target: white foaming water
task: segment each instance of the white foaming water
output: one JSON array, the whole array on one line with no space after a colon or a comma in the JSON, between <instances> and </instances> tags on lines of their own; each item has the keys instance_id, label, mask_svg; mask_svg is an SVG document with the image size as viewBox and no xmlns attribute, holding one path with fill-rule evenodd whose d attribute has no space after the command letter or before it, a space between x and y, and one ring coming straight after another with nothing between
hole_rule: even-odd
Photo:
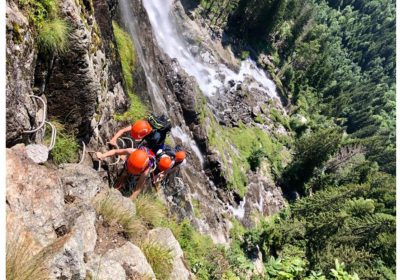
<instances>
[{"instance_id":1,"label":"white foaming water","mask_svg":"<svg viewBox=\"0 0 400 280\"><path fill-rule=\"evenodd\" d=\"M233 80L236 82L242 82L246 76L252 77L256 82L251 85L249 89L256 88L266 93L272 98L277 97L275 84L266 76L265 72L256 67L256 63L249 59L242 62L239 73L236 73L223 64L211 65L203 61L199 58L193 56L189 49L189 45L179 33L175 25L172 20L170 13L173 0L144 0L143 3L148 15L159 46L172 58L176 58L184 70L190 75L194 76L200 88L205 95L212 96L227 85L228 81Z\"/></svg>"},{"instance_id":2,"label":"white foaming water","mask_svg":"<svg viewBox=\"0 0 400 280\"><path fill-rule=\"evenodd\" d=\"M195 153L199 160L201 165L203 166L204 162L204 159L200 150L194 140L190 138L190 136L183 131L180 127L173 127L171 130L171 132L172 136L178 138L185 144L190 146L191 148Z\"/></svg>"},{"instance_id":3,"label":"white foaming water","mask_svg":"<svg viewBox=\"0 0 400 280\"><path fill-rule=\"evenodd\" d=\"M135 48L139 58L140 62L143 67L145 73L147 86L153 109L156 113L161 114L167 114L167 110L164 98L160 89L158 85L153 81L157 78L153 75L152 71L145 58L143 52L138 36L139 33L137 20L133 13L133 8L129 0L120 0L119 2L120 12L122 16L122 19L126 26L131 37L134 41Z\"/></svg>"},{"instance_id":4,"label":"white foaming water","mask_svg":"<svg viewBox=\"0 0 400 280\"><path fill-rule=\"evenodd\" d=\"M246 202L246 198L245 196L243 200L242 200L237 208L235 208L231 205L228 204L227 207L230 212L236 217L240 219L244 219L245 209L244 207Z\"/></svg>"}]
</instances>

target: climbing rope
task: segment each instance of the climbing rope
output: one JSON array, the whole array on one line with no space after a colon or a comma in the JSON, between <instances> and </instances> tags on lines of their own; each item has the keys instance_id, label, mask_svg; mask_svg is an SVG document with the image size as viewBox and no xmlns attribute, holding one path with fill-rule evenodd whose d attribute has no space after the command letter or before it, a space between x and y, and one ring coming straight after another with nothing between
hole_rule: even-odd
<instances>
[{"instance_id":1,"label":"climbing rope","mask_svg":"<svg viewBox=\"0 0 400 280\"><path fill-rule=\"evenodd\" d=\"M41 101L43 105L43 111L44 109L42 121L38 127L34 129L30 130L23 131L23 133L32 133L36 132L42 128L45 124L46 123L47 111L47 106L44 100L40 97L33 95L29 95L29 97L34 98L35 98Z\"/></svg>"}]
</instances>

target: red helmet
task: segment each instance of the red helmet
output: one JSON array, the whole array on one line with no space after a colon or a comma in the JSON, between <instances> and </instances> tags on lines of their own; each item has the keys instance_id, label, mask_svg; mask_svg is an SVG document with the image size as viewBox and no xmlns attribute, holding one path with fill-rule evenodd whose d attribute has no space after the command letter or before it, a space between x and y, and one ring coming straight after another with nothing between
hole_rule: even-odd
<instances>
[{"instance_id":1,"label":"red helmet","mask_svg":"<svg viewBox=\"0 0 400 280\"><path fill-rule=\"evenodd\" d=\"M145 151L137 149L133 152L130 155L127 161L127 168L129 172L130 173L134 175L138 175L142 173L149 165L150 160L148 155Z\"/></svg>"},{"instance_id":2,"label":"red helmet","mask_svg":"<svg viewBox=\"0 0 400 280\"><path fill-rule=\"evenodd\" d=\"M172 160L169 156L165 155L166 156L162 156L158 162L158 166L159 170L164 171L169 169L170 167L171 169L172 164Z\"/></svg>"},{"instance_id":3,"label":"red helmet","mask_svg":"<svg viewBox=\"0 0 400 280\"><path fill-rule=\"evenodd\" d=\"M181 151L176 152L175 157L175 161L177 162L181 162L186 158L186 154L185 151L181 150Z\"/></svg>"},{"instance_id":4,"label":"red helmet","mask_svg":"<svg viewBox=\"0 0 400 280\"><path fill-rule=\"evenodd\" d=\"M152 128L149 122L148 122L144 120L138 120L132 125L131 130L131 135L133 139L137 140L141 140L145 137L152 132Z\"/></svg>"}]
</instances>

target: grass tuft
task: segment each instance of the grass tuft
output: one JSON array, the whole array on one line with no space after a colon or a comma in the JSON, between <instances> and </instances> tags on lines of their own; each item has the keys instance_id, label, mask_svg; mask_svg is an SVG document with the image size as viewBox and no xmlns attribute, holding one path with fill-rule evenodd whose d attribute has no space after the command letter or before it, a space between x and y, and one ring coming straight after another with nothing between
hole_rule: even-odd
<instances>
[{"instance_id":1,"label":"grass tuft","mask_svg":"<svg viewBox=\"0 0 400 280\"><path fill-rule=\"evenodd\" d=\"M68 48L70 29L68 23L64 20L58 18L51 20L44 22L42 27L38 31L38 42L40 51L47 54L54 54L52 53L60 54L65 52Z\"/></svg>"},{"instance_id":2,"label":"grass tuft","mask_svg":"<svg viewBox=\"0 0 400 280\"><path fill-rule=\"evenodd\" d=\"M12 224L10 229L8 224L7 227L6 252L6 280L26 280L30 279L41 280L45 280L50 278L48 267L48 262L64 245L70 236L68 234L56 240L51 244L40 250L34 240L28 232L21 232L14 223Z\"/></svg>"},{"instance_id":3,"label":"grass tuft","mask_svg":"<svg viewBox=\"0 0 400 280\"><path fill-rule=\"evenodd\" d=\"M6 279L11 280L33 279L38 280L43 280L48 279L48 270L46 266L46 259L42 253L31 254L35 247L33 240L22 236L15 238L7 239L6 248Z\"/></svg>"},{"instance_id":4,"label":"grass tuft","mask_svg":"<svg viewBox=\"0 0 400 280\"><path fill-rule=\"evenodd\" d=\"M173 267L173 257L171 249L170 249L159 244L158 243L146 240L146 241L142 243L140 247L146 258L148 262L151 266L155 274L157 279L168 279L172 271Z\"/></svg>"},{"instance_id":5,"label":"grass tuft","mask_svg":"<svg viewBox=\"0 0 400 280\"><path fill-rule=\"evenodd\" d=\"M166 218L166 209L162 202L155 196L150 194L144 194L137 197L135 201L136 209L136 214L147 226L152 227L158 226L162 224L162 223Z\"/></svg>"},{"instance_id":6,"label":"grass tuft","mask_svg":"<svg viewBox=\"0 0 400 280\"><path fill-rule=\"evenodd\" d=\"M104 221L111 225L119 224L122 228L129 238L139 238L143 236L146 231L146 228L142 221L133 213L127 209L123 207L112 193L108 192L99 195L99 196L95 201L94 205L97 213L103 217Z\"/></svg>"}]
</instances>

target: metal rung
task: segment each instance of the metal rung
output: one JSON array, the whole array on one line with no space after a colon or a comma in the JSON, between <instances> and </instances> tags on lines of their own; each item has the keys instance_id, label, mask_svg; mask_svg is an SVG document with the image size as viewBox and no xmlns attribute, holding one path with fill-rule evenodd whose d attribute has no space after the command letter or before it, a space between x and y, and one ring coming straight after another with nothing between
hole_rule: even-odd
<instances>
[{"instance_id":1,"label":"metal rung","mask_svg":"<svg viewBox=\"0 0 400 280\"><path fill-rule=\"evenodd\" d=\"M36 132L41 129L44 125L46 121L47 113L47 106L43 99L40 97L33 95L29 95L29 97L34 98L35 98L41 101L43 105L43 110L44 110L43 114L43 118L41 123L37 128L30 130L23 131L23 133L32 133Z\"/></svg>"}]
</instances>

